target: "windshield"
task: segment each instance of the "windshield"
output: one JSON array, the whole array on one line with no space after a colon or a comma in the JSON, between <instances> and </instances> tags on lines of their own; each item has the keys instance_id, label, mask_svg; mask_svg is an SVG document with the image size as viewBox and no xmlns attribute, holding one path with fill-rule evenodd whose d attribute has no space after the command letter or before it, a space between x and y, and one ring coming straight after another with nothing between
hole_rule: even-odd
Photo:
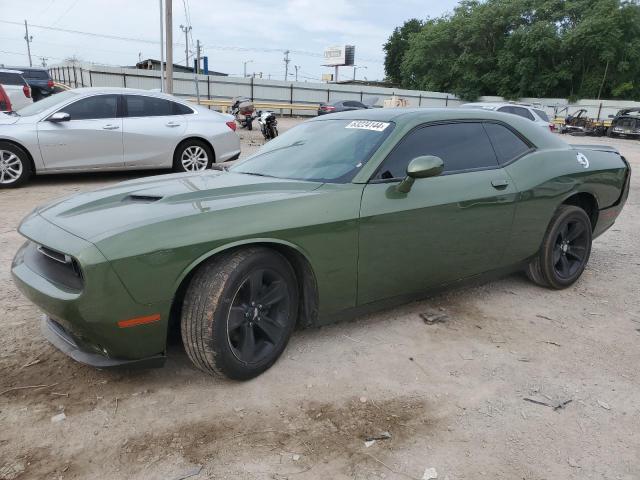
<instances>
[{"instance_id":1,"label":"windshield","mask_svg":"<svg viewBox=\"0 0 640 480\"><path fill-rule=\"evenodd\" d=\"M39 114L52 107L70 100L78 95L78 94L70 90L68 91L62 92L51 96L34 103L28 105L16 111L16 113L21 116L30 116Z\"/></svg>"},{"instance_id":2,"label":"windshield","mask_svg":"<svg viewBox=\"0 0 640 480\"><path fill-rule=\"evenodd\" d=\"M364 120L348 120L337 119L305 122L270 141L255 154L230 169L234 172L280 178L333 183L345 183L351 180L377 149L393 128L393 123Z\"/></svg>"}]
</instances>

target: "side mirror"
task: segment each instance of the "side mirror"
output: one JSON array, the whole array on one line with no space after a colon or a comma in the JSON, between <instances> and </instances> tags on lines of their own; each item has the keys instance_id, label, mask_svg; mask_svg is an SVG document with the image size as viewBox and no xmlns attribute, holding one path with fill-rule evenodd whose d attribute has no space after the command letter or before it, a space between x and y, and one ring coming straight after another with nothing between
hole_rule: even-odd
<instances>
[{"instance_id":1,"label":"side mirror","mask_svg":"<svg viewBox=\"0 0 640 480\"><path fill-rule=\"evenodd\" d=\"M408 193L411 189L416 179L433 177L441 174L444 167L444 162L439 157L433 156L421 156L413 159L408 165L405 179L397 186L397 190L402 193Z\"/></svg>"},{"instance_id":2,"label":"side mirror","mask_svg":"<svg viewBox=\"0 0 640 480\"><path fill-rule=\"evenodd\" d=\"M53 114L46 120L56 123L71 121L71 117L68 113L64 112L57 112Z\"/></svg>"},{"instance_id":3,"label":"side mirror","mask_svg":"<svg viewBox=\"0 0 640 480\"><path fill-rule=\"evenodd\" d=\"M615 115L610 114L609 116L608 114L608 118L615 118Z\"/></svg>"}]
</instances>

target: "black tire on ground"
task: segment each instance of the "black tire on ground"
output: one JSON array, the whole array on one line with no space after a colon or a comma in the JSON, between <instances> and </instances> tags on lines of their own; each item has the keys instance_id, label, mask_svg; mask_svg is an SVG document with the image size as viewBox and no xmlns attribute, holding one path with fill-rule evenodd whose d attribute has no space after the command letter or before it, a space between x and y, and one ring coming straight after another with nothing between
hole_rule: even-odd
<instances>
[{"instance_id":1,"label":"black tire on ground","mask_svg":"<svg viewBox=\"0 0 640 480\"><path fill-rule=\"evenodd\" d=\"M539 252L527 267L526 272L529 278L538 285L555 289L564 289L573 284L581 275L588 262L591 250L592 238L592 227L590 219L584 210L578 207L569 205L562 205L556 212L549 225Z\"/></svg>"},{"instance_id":2,"label":"black tire on ground","mask_svg":"<svg viewBox=\"0 0 640 480\"><path fill-rule=\"evenodd\" d=\"M248 120L246 126L247 130L252 131L253 127L253 123L252 120Z\"/></svg>"},{"instance_id":3,"label":"black tire on ground","mask_svg":"<svg viewBox=\"0 0 640 480\"><path fill-rule=\"evenodd\" d=\"M182 172L201 171L210 168L212 164L215 160L214 153L209 145L204 141L196 139L188 139L179 144L174 153L173 160L173 170L176 172ZM185 152L197 151L198 148L202 149L206 158L206 166L203 162L204 167L197 170L191 170L182 163L182 158ZM205 157L200 157L202 161Z\"/></svg>"},{"instance_id":4,"label":"black tire on ground","mask_svg":"<svg viewBox=\"0 0 640 480\"><path fill-rule=\"evenodd\" d=\"M224 254L207 262L196 271L186 291L182 307L181 330L184 347L190 359L199 370L214 375L224 375L235 380L247 380L260 374L272 366L284 350L296 323L298 308L298 289L294 271L288 261L279 253L263 247L251 247Z\"/></svg>"},{"instance_id":5,"label":"black tire on ground","mask_svg":"<svg viewBox=\"0 0 640 480\"><path fill-rule=\"evenodd\" d=\"M13 188L18 187L26 183L33 173L32 169L32 165L28 155L25 150L11 143L0 141L0 189L5 188Z\"/></svg>"},{"instance_id":6,"label":"black tire on ground","mask_svg":"<svg viewBox=\"0 0 640 480\"><path fill-rule=\"evenodd\" d=\"M608 127L606 132L606 136L612 138L610 137L614 137L613 129L612 127Z\"/></svg>"}]
</instances>

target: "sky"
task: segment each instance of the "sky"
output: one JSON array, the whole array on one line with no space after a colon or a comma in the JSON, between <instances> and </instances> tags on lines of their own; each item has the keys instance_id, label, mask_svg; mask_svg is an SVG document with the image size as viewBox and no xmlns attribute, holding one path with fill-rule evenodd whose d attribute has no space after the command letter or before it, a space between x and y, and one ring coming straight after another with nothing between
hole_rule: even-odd
<instances>
[{"instance_id":1,"label":"sky","mask_svg":"<svg viewBox=\"0 0 640 480\"><path fill-rule=\"evenodd\" d=\"M458 0L406 0L384 1L344 0L173 0L174 63L185 64L185 36L179 25L191 25L189 44L199 39L209 60L209 69L242 77L245 60L248 74L263 72L263 78L284 79L285 69L283 50L290 49L289 80L294 80L297 65L299 81L318 81L323 73L333 73L332 68L322 66L324 47L351 44L356 46L357 79L380 80L384 78L384 55L382 46L395 27L412 18L436 17L451 12ZM73 56L83 61L114 66L133 65L140 59L159 58L159 0L29 0L27 9L25 3L13 0L0 0L0 64L17 66L28 65L28 60L23 21L27 20L32 41L31 48L34 65L41 64L44 56L49 67ZM117 39L43 29L39 27L49 27L127 38ZM354 70L350 67L340 67L340 81L353 78Z\"/></svg>"}]
</instances>

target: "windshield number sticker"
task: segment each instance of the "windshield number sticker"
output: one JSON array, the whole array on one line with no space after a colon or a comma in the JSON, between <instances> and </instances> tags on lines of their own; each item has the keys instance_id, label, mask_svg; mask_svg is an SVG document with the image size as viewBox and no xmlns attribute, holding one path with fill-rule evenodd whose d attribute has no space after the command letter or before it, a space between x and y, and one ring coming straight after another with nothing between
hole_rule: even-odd
<instances>
[{"instance_id":1,"label":"windshield number sticker","mask_svg":"<svg viewBox=\"0 0 640 480\"><path fill-rule=\"evenodd\" d=\"M349 123L345 128L352 129L362 129L381 132L385 130L390 124L386 122L368 121L362 120L357 120Z\"/></svg>"}]
</instances>

